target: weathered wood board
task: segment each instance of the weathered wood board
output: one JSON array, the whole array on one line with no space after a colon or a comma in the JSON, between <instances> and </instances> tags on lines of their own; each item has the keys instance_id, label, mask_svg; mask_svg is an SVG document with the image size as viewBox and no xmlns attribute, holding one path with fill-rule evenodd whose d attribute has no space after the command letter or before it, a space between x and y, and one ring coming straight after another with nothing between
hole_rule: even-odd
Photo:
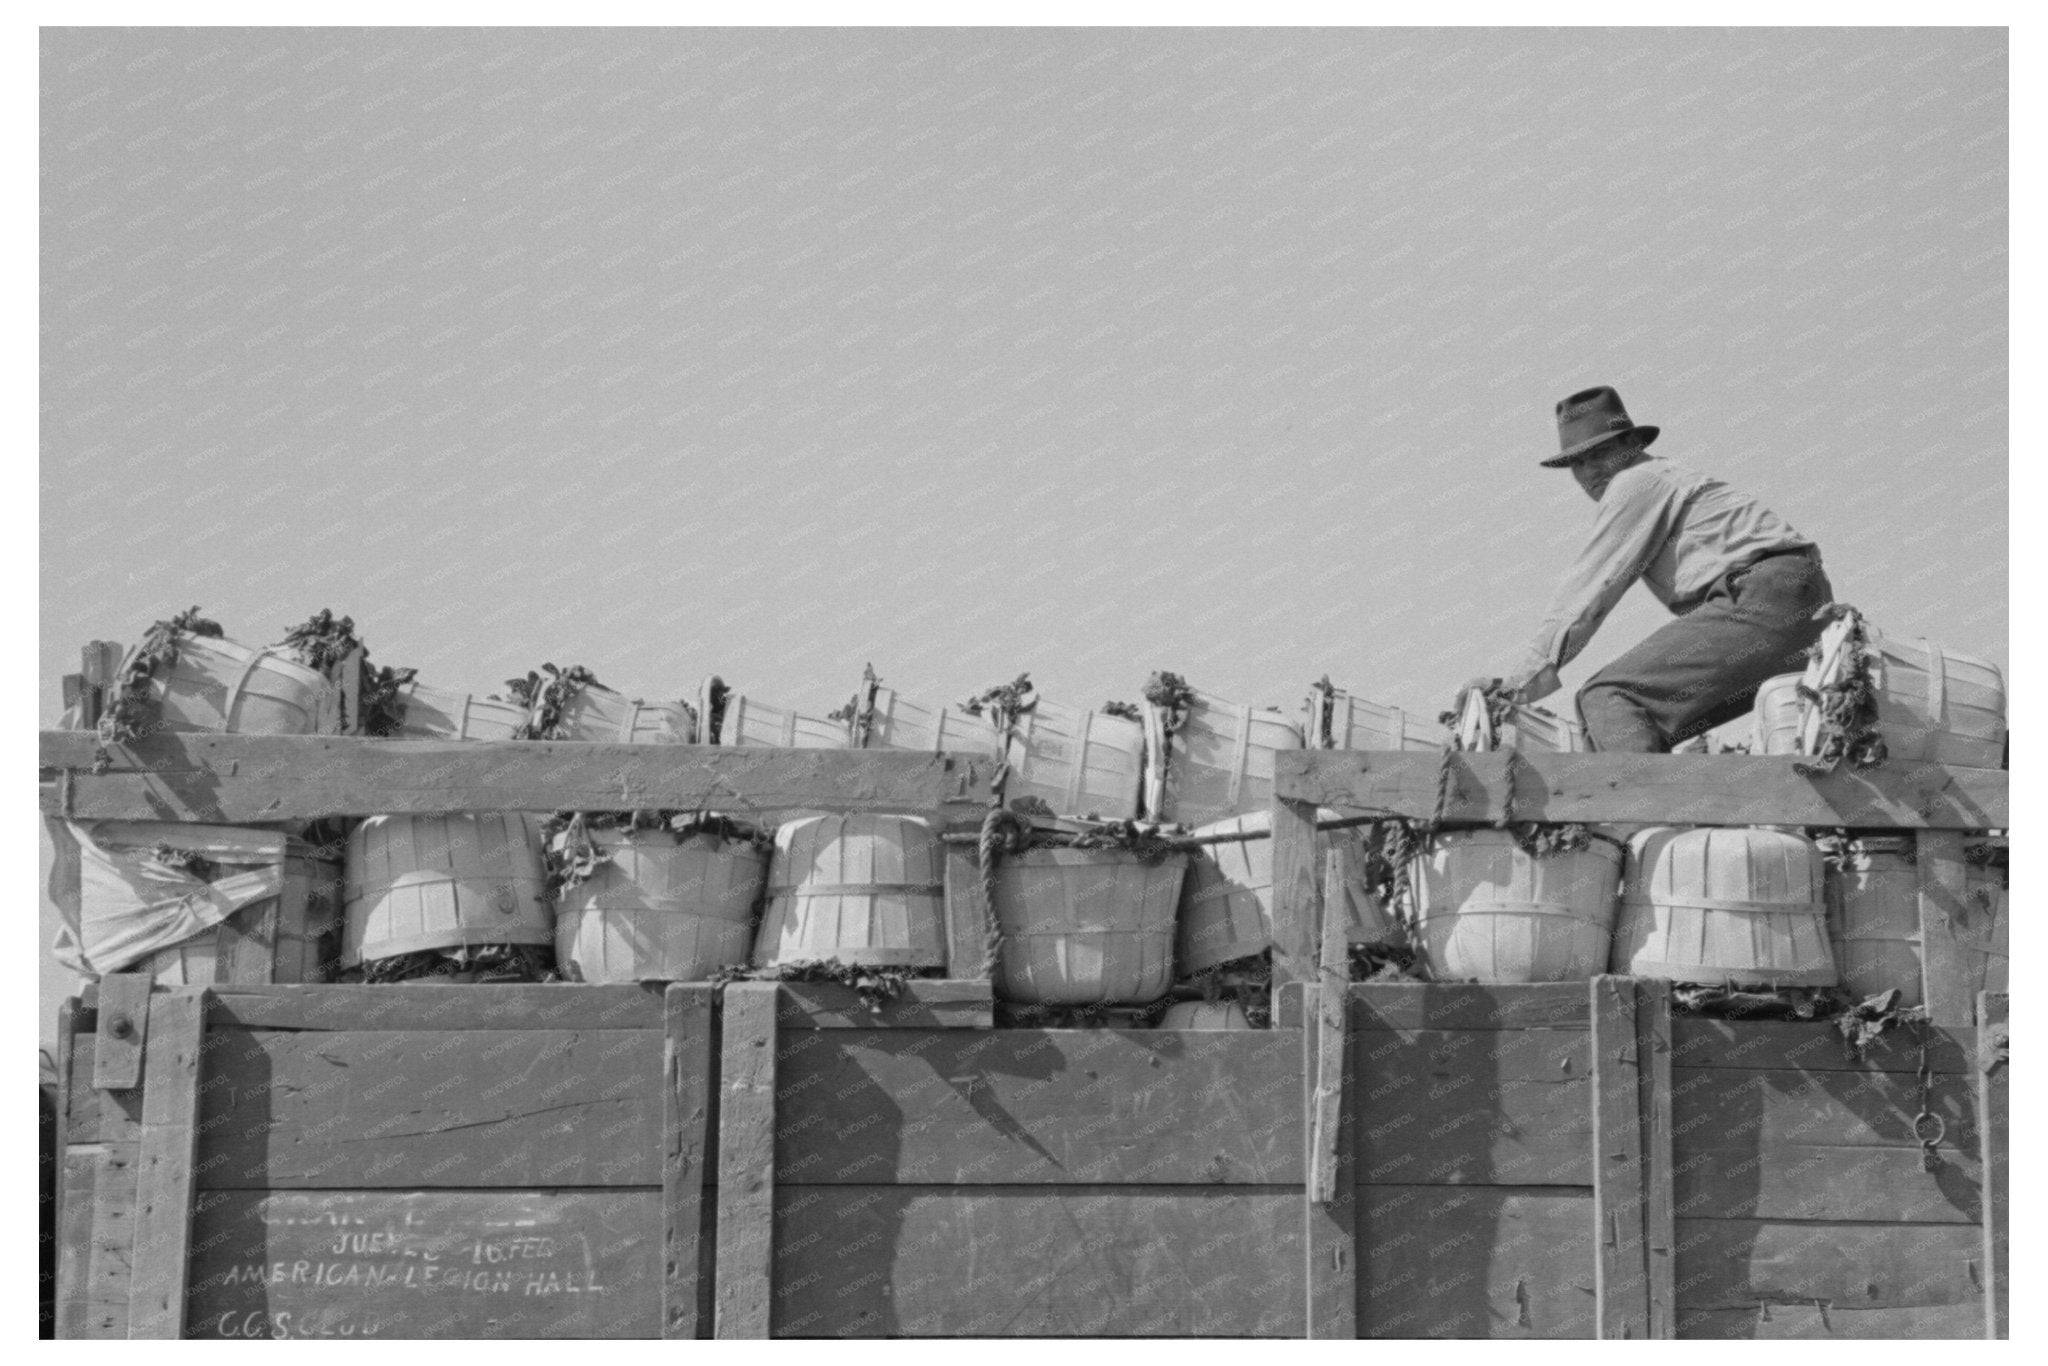
<instances>
[{"instance_id":1,"label":"weathered wood board","mask_svg":"<svg viewBox=\"0 0 2048 1366\"><path fill-rule=\"evenodd\" d=\"M1678 1222L1676 1283L1682 1311L1732 1310L1801 1303L1853 1310L1918 1308L1957 1305L1981 1306L1978 1233L1970 1226L1686 1219Z\"/></svg>"},{"instance_id":2,"label":"weathered wood board","mask_svg":"<svg viewBox=\"0 0 2048 1366\"><path fill-rule=\"evenodd\" d=\"M1300 1191L1239 1188L1111 1185L947 1188L904 1186L783 1188L777 1192L773 1334L778 1337L1085 1336L1301 1336L1304 1328Z\"/></svg>"},{"instance_id":3,"label":"weathered wood board","mask_svg":"<svg viewBox=\"0 0 2048 1366\"><path fill-rule=\"evenodd\" d=\"M1764 1021L1730 1021L1678 1015L1673 1021L1673 1065L1679 1068L1784 1069L1814 1072L1865 1072L1916 1073L1920 1065L1923 1034L1927 1067L1936 1074L1967 1074L1971 1071L1974 1030L1929 1027L1922 1031L1906 1028L1893 1029L1854 1054L1835 1030L1824 1024Z\"/></svg>"},{"instance_id":4,"label":"weathered wood board","mask_svg":"<svg viewBox=\"0 0 2048 1366\"><path fill-rule=\"evenodd\" d=\"M531 1030L328 1032L227 1029L210 1033L200 1111L205 1143L198 1171L201 1189L376 1188L396 1184L453 1188L660 1185L663 1038L659 1032Z\"/></svg>"},{"instance_id":5,"label":"weathered wood board","mask_svg":"<svg viewBox=\"0 0 2048 1366\"><path fill-rule=\"evenodd\" d=\"M43 798L46 808L79 819L175 820L233 824L344 816L481 811L708 809L739 815L790 808L825 810L939 810L957 804L986 805L994 764L986 758L867 750L842 751L511 741L454 742L333 737L165 734L108 749L110 766L96 773L97 737L89 732L42 731L39 766L63 776Z\"/></svg>"},{"instance_id":6,"label":"weathered wood board","mask_svg":"<svg viewBox=\"0 0 2048 1366\"><path fill-rule=\"evenodd\" d=\"M1571 754L1521 751L1511 775L1507 753L1457 753L1451 760L1451 798L1444 817L1453 822L1491 823L1510 817L1517 821L1726 825L1777 824L1826 827L1977 830L2002 829L2008 825L2008 775L2001 771L1898 762L1860 771L1844 766L1824 776L1806 776L1793 756ZM1275 798L1360 814L1429 818L1437 808L1440 753L1304 750L1281 752L1275 759Z\"/></svg>"},{"instance_id":7,"label":"weathered wood board","mask_svg":"<svg viewBox=\"0 0 2048 1366\"><path fill-rule=\"evenodd\" d=\"M1981 1307L1976 1305L1947 1305L1900 1308L1860 1308L1772 1303L1744 1309L1680 1311L1679 1337L1689 1339L1850 1339L1908 1339L1927 1340L1968 1339L1981 1337Z\"/></svg>"},{"instance_id":8,"label":"weathered wood board","mask_svg":"<svg viewBox=\"0 0 2048 1366\"><path fill-rule=\"evenodd\" d=\"M1704 1069L1677 1068L1672 1087L1675 1132L1686 1149L1729 1148L1752 1152L1785 1144L1842 1147L1919 1147L1914 1125L1924 1099L1910 1076L1883 1072ZM1924 1103L1939 1122L1937 1152L1974 1153L1979 1138L1971 1078L1963 1074L1940 1074L1931 1079Z\"/></svg>"},{"instance_id":9,"label":"weathered wood board","mask_svg":"<svg viewBox=\"0 0 2048 1366\"><path fill-rule=\"evenodd\" d=\"M1585 1030L1414 1030L1361 1032L1355 1036L1351 1098L1358 1107L1356 1179L1362 1184L1588 1185L1591 1178L1588 1040Z\"/></svg>"},{"instance_id":10,"label":"weathered wood board","mask_svg":"<svg viewBox=\"0 0 2048 1366\"><path fill-rule=\"evenodd\" d=\"M1567 1187L1371 1186L1360 1191L1357 1233L1363 1272L1359 1290L1359 1336L1375 1338L1593 1338L1597 1327L1591 1190Z\"/></svg>"},{"instance_id":11,"label":"weathered wood board","mask_svg":"<svg viewBox=\"0 0 2048 1366\"><path fill-rule=\"evenodd\" d=\"M206 1338L616 1338L661 1335L661 1196L659 1190L461 1192L430 1191L209 1192L199 1200L193 1231L194 1261L185 1335Z\"/></svg>"},{"instance_id":12,"label":"weathered wood board","mask_svg":"<svg viewBox=\"0 0 2048 1366\"><path fill-rule=\"evenodd\" d=\"M777 1184L1288 1183L1302 1180L1298 1035L1285 1031L901 1030L785 1032L777 1054L776 1177Z\"/></svg>"},{"instance_id":13,"label":"weathered wood board","mask_svg":"<svg viewBox=\"0 0 2048 1366\"><path fill-rule=\"evenodd\" d=\"M1674 1155L1674 1211L1681 1218L1760 1218L1975 1224L1981 1220L1981 1162L1975 1154L1939 1151L1933 1172L1924 1171L1920 1149L1779 1144L1759 1149L1689 1148L1681 1142Z\"/></svg>"},{"instance_id":14,"label":"weathered wood board","mask_svg":"<svg viewBox=\"0 0 2048 1366\"><path fill-rule=\"evenodd\" d=\"M1358 985L1352 990L1357 1005L1356 1028L1361 1031L1426 1029L1445 1030L1509 1030L1555 1028L1585 1030L1588 1026L1588 1001L1584 982L1555 984L1513 984L1487 985L1391 983ZM1359 1047L1371 1047L1371 1040L1359 1040Z\"/></svg>"}]
</instances>

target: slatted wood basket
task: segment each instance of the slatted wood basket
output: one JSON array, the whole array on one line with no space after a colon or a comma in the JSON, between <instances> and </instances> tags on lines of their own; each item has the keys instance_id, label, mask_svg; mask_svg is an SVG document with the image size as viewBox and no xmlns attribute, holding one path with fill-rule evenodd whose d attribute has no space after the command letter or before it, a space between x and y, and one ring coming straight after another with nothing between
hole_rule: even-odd
<instances>
[{"instance_id":1,"label":"slatted wood basket","mask_svg":"<svg viewBox=\"0 0 2048 1366\"><path fill-rule=\"evenodd\" d=\"M332 685L322 674L298 664L276 647L251 648L226 639L178 632L176 662L157 669L150 681L150 696L158 710L163 728L173 732L200 732L257 735L302 735L316 733L323 710L331 704ZM136 652L132 648L121 666L123 673Z\"/></svg>"},{"instance_id":2,"label":"slatted wood basket","mask_svg":"<svg viewBox=\"0 0 2048 1366\"><path fill-rule=\"evenodd\" d=\"M1271 812L1227 818L1194 831L1195 837L1246 836L1206 844L1192 855L1181 893L1175 954L1177 975L1184 975L1264 951L1272 944L1274 905ZM1350 943L1378 943L1393 937L1392 924L1365 886L1363 836L1358 829L1319 832L1316 844L1325 857L1325 895L1342 896ZM1318 820L1338 819L1336 811L1318 812Z\"/></svg>"},{"instance_id":3,"label":"slatted wood basket","mask_svg":"<svg viewBox=\"0 0 2048 1366\"><path fill-rule=\"evenodd\" d=\"M1001 736L985 717L972 714L957 706L933 705L907 698L895 689L864 681L866 708L863 713L856 698L856 727L865 729L863 748L995 755Z\"/></svg>"},{"instance_id":4,"label":"slatted wood basket","mask_svg":"<svg viewBox=\"0 0 2048 1366\"><path fill-rule=\"evenodd\" d=\"M1015 734L1006 752L1011 770L1005 791L1009 798L1037 797L1062 815L1097 817L1106 820L1134 819L1138 814L1144 778L1145 728L1141 722L1099 711L1067 707L1042 698L1016 719Z\"/></svg>"},{"instance_id":5,"label":"slatted wood basket","mask_svg":"<svg viewBox=\"0 0 2048 1366\"><path fill-rule=\"evenodd\" d=\"M627 744L691 744L697 739L697 714L684 703L646 703L608 688L589 686L577 690L563 708L557 727L562 733L558 738L577 742Z\"/></svg>"},{"instance_id":6,"label":"slatted wood basket","mask_svg":"<svg viewBox=\"0 0 2048 1366\"><path fill-rule=\"evenodd\" d=\"M404 715L398 731L398 738L454 740L508 740L516 737L528 720L529 712L522 704L467 694L422 684L415 680L402 686L399 693Z\"/></svg>"},{"instance_id":7,"label":"slatted wood basket","mask_svg":"<svg viewBox=\"0 0 2048 1366\"><path fill-rule=\"evenodd\" d=\"M2005 681L1995 664L1947 649L1930 640L1888 636L1864 621L1866 644L1877 660L1873 670L1876 695L1876 727L1890 759L1985 768L2002 767L2007 734ZM1851 623L1846 617L1830 625L1819 644L1819 655L1803 674L1782 675L1767 681L1759 690L1754 710L1754 746L1760 754L1815 753L1819 744L1822 719L1818 708L1800 696L1801 685L1816 691L1838 680L1847 666L1846 639Z\"/></svg>"},{"instance_id":8,"label":"slatted wood basket","mask_svg":"<svg viewBox=\"0 0 2048 1366\"><path fill-rule=\"evenodd\" d=\"M468 813L424 816L373 816L361 822L350 836L346 852L343 951L343 966L420 951L500 944L552 944L554 936L553 905L547 893L539 821L526 813Z\"/></svg>"},{"instance_id":9,"label":"slatted wood basket","mask_svg":"<svg viewBox=\"0 0 2048 1366\"><path fill-rule=\"evenodd\" d=\"M1170 1005L1154 1027L1163 1030L1188 1030L1221 1031L1250 1030L1255 1028L1242 1008L1233 1001L1182 1001Z\"/></svg>"},{"instance_id":10,"label":"slatted wood basket","mask_svg":"<svg viewBox=\"0 0 2048 1366\"><path fill-rule=\"evenodd\" d=\"M1123 850L1037 848L1001 858L995 870L994 905L1002 937L996 976L997 995L1013 1002L1054 1005L1136 1005L1156 1001L1171 986L1176 909L1189 858L1176 852L1152 863Z\"/></svg>"},{"instance_id":11,"label":"slatted wood basket","mask_svg":"<svg viewBox=\"0 0 2048 1366\"><path fill-rule=\"evenodd\" d=\"M1586 849L1536 856L1524 851L1506 831L1474 830L1441 834L1412 862L1410 875L1415 897L1417 933L1432 975L1438 979L1509 983L1563 982L1588 979L1606 970L1623 854L1617 845L1596 837Z\"/></svg>"},{"instance_id":12,"label":"slatted wood basket","mask_svg":"<svg viewBox=\"0 0 2048 1366\"><path fill-rule=\"evenodd\" d=\"M1423 750L1439 748L1443 741L1443 726L1432 717L1377 703L1343 690L1319 685L1312 687L1303 707L1303 729L1306 747L1348 750Z\"/></svg>"},{"instance_id":13,"label":"slatted wood basket","mask_svg":"<svg viewBox=\"0 0 2048 1366\"><path fill-rule=\"evenodd\" d=\"M826 815L788 822L778 828L769 872L768 901L754 947L755 966L778 966L835 959L847 965L933 967L946 964L943 851L929 824L918 818L884 815Z\"/></svg>"},{"instance_id":14,"label":"slatted wood basket","mask_svg":"<svg viewBox=\"0 0 2048 1366\"><path fill-rule=\"evenodd\" d=\"M1229 816L1271 809L1275 753L1303 748L1302 728L1277 712L1265 711L1196 691L1181 729L1169 735L1167 711L1149 701L1142 703L1146 738L1146 810L1153 819L1198 827Z\"/></svg>"},{"instance_id":15,"label":"slatted wood basket","mask_svg":"<svg viewBox=\"0 0 2048 1366\"><path fill-rule=\"evenodd\" d=\"M1920 880L1911 837L1864 837L1846 844L1839 868L1830 864L1827 874L1827 905L1832 944L1843 986L1854 996L1865 997L1897 988L1900 1006L1920 1005L1924 998L1924 956L1920 926ZM1973 865L1968 870L1963 911L1955 918L1972 979L1966 995L2007 990L2008 937L2004 869Z\"/></svg>"},{"instance_id":16,"label":"slatted wood basket","mask_svg":"<svg viewBox=\"0 0 2048 1366\"><path fill-rule=\"evenodd\" d=\"M598 983L645 981L702 981L721 967L745 965L753 938L754 910L766 877L767 853L753 843L702 830L680 834L666 829L629 831L603 828L588 830L585 836L605 858L588 879L563 891L556 912L556 963L570 979ZM564 831L554 840L559 850L576 836Z\"/></svg>"},{"instance_id":17,"label":"slatted wood basket","mask_svg":"<svg viewBox=\"0 0 2048 1366\"><path fill-rule=\"evenodd\" d=\"M1828 986L1840 980L1826 930L1825 867L1817 847L1802 835L1781 829L1651 827L1630 838L1628 872L1612 957L1613 972L1707 985L1756 986Z\"/></svg>"},{"instance_id":18,"label":"slatted wood basket","mask_svg":"<svg viewBox=\"0 0 2048 1366\"><path fill-rule=\"evenodd\" d=\"M726 691L721 699L715 698L711 679L706 679L699 692L698 715L703 723L700 742L726 746L844 749L849 747L849 733L844 723L768 704L753 696L736 691Z\"/></svg>"}]
</instances>

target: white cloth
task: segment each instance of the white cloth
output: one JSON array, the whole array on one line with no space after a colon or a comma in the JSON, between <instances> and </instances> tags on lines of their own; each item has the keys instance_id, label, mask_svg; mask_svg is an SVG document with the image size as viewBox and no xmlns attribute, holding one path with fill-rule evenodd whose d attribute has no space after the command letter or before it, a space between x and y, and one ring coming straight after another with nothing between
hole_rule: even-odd
<instances>
[{"instance_id":1,"label":"white cloth","mask_svg":"<svg viewBox=\"0 0 2048 1366\"><path fill-rule=\"evenodd\" d=\"M63 922L51 946L55 959L89 978L119 971L219 924L240 909L283 892L286 835L276 831L157 822L76 822L44 817L55 852L47 891ZM169 867L150 856L158 843L190 852L218 866L224 874L209 882L189 871Z\"/></svg>"}]
</instances>

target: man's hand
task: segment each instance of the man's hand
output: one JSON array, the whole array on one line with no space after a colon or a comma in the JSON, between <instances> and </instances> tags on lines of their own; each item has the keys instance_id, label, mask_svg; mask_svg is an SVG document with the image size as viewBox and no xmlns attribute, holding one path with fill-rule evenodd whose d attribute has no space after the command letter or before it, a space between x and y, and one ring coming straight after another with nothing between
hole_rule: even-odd
<instances>
[{"instance_id":1,"label":"man's hand","mask_svg":"<svg viewBox=\"0 0 2048 1366\"><path fill-rule=\"evenodd\" d=\"M1456 709L1462 711L1470 694L1475 691L1487 693L1498 689L1503 681L1498 678L1480 676L1468 680L1458 691L1454 705Z\"/></svg>"}]
</instances>

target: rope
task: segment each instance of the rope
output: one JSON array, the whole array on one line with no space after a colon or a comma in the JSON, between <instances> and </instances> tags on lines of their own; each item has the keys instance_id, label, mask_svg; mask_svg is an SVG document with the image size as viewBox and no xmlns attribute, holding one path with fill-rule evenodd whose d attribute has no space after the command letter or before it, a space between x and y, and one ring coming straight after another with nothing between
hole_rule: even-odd
<instances>
[{"instance_id":1,"label":"rope","mask_svg":"<svg viewBox=\"0 0 2048 1366\"><path fill-rule=\"evenodd\" d=\"M992 805L985 815L977 845L979 872L984 905L984 974L993 981L1003 938L996 910L995 887L996 862L999 854L1022 852L1030 832L1030 826L1022 817L998 805Z\"/></svg>"}]
</instances>

